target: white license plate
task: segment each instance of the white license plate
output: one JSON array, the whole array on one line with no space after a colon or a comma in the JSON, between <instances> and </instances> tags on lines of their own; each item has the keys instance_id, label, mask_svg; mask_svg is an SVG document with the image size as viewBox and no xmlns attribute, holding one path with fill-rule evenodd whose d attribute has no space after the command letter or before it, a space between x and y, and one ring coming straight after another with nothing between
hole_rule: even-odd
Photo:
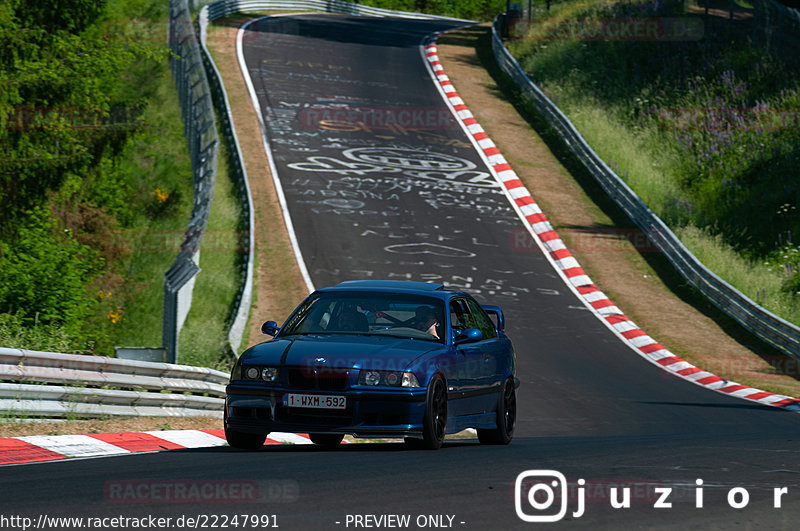
<instances>
[{"instance_id":1,"label":"white license plate","mask_svg":"<svg viewBox=\"0 0 800 531\"><path fill-rule=\"evenodd\" d=\"M322 395L294 394L290 393L283 396L283 406L294 407L325 409L346 409L346 397L334 395Z\"/></svg>"}]
</instances>

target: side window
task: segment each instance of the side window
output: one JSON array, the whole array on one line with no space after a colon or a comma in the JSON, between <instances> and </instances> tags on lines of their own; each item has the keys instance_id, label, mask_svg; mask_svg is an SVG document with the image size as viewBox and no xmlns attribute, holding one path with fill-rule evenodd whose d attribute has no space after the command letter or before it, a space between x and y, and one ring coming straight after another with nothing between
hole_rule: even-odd
<instances>
[{"instance_id":1,"label":"side window","mask_svg":"<svg viewBox=\"0 0 800 531\"><path fill-rule=\"evenodd\" d=\"M450 303L450 313L451 325L454 333L457 335L464 330L471 327L468 318L469 318L469 314L464 305L464 300L456 299Z\"/></svg>"},{"instance_id":2,"label":"side window","mask_svg":"<svg viewBox=\"0 0 800 531\"><path fill-rule=\"evenodd\" d=\"M477 303L475 300L467 300L466 302L469 308L472 323L471 327L479 329L482 332L484 339L493 339L497 337L496 327L491 319Z\"/></svg>"}]
</instances>

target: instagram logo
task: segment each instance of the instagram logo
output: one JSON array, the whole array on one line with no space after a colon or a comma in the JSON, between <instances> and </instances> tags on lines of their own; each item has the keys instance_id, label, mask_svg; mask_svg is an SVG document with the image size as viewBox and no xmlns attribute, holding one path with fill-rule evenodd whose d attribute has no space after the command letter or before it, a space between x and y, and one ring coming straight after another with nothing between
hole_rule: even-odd
<instances>
[{"instance_id":1,"label":"instagram logo","mask_svg":"<svg viewBox=\"0 0 800 531\"><path fill-rule=\"evenodd\" d=\"M568 497L566 477L560 472L553 470L528 470L519 474L516 479L514 493L516 513L521 520L528 522L558 522L566 516ZM582 515L582 500L579 500L579 508L577 516ZM527 502L527 507L523 507L523 502Z\"/></svg>"}]
</instances>

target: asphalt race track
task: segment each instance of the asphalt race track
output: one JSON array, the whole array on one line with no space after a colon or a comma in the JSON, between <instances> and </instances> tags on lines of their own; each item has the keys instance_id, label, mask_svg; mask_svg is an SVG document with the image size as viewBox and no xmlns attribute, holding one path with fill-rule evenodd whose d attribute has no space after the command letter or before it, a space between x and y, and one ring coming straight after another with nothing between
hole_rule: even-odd
<instances>
[{"instance_id":1,"label":"asphalt race track","mask_svg":"<svg viewBox=\"0 0 800 531\"><path fill-rule=\"evenodd\" d=\"M250 25L244 36L244 55L268 130L268 138L304 261L313 284L320 287L355 278L432 280L471 291L481 301L501 305L518 354L519 414L514 441L507 447L484 447L471 440L450 442L437 452L407 450L400 444L347 445L330 452L307 446L267 446L255 453L226 447L0 467L1 514L100 517L198 517L209 527L215 522L202 516L266 515L260 522L284 529L351 529L404 527L389 514L409 517L408 528L523 529L537 525L522 521L515 508L515 479L525 470L555 470L568 480L568 497L548 505L539 495L540 511L527 500L536 478L522 482L521 510L537 519L560 511L563 500L568 512L561 526L596 528L795 528L800 511L800 415L711 392L671 376L646 361L621 342L569 291L531 240L499 186L448 111L426 69L418 44L426 34L454 26L444 22L309 15L263 19ZM179 488L206 488L201 502L188 503L164 493ZM630 491L631 508L611 509L610 487ZM787 488L777 509L773 494L780 488ZM572 516L584 500L583 514Z\"/></svg>"}]
</instances>

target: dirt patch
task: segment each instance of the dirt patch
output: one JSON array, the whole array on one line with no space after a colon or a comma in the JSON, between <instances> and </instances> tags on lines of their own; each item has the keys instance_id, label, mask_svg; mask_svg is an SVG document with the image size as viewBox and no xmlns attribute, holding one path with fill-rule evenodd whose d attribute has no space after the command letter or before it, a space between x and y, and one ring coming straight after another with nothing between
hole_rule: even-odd
<instances>
[{"instance_id":1,"label":"dirt patch","mask_svg":"<svg viewBox=\"0 0 800 531\"><path fill-rule=\"evenodd\" d=\"M222 429L222 419L202 417L185 418L173 417L139 417L130 419L90 420L55 422L22 422L8 421L0 422L0 438L34 435L56 435L130 432L194 429Z\"/></svg>"},{"instance_id":2,"label":"dirt patch","mask_svg":"<svg viewBox=\"0 0 800 531\"><path fill-rule=\"evenodd\" d=\"M232 17L215 22L209 29L208 47L222 76L231 107L235 127L245 163L255 210L255 240L256 262L254 285L254 301L248 326L243 339L241 351L248 346L262 342L265 336L260 331L261 324L268 319L282 323L294 308L308 293L298 267L285 224L262 138L261 128L241 71L236 53L236 37L239 27L253 17Z\"/></svg>"},{"instance_id":3,"label":"dirt patch","mask_svg":"<svg viewBox=\"0 0 800 531\"><path fill-rule=\"evenodd\" d=\"M488 25L484 25L447 34L440 39L438 49L440 60L459 94L518 174L571 251L597 285L628 315L649 334L673 352L702 368L738 382L779 393L800 396L797 364L762 345L687 288L660 254L651 249L641 233L620 214L595 184L570 173L551 149L552 141L549 146L529 122L537 123L535 117L524 118L508 98L514 98L498 74L491 56Z\"/></svg>"}]
</instances>

